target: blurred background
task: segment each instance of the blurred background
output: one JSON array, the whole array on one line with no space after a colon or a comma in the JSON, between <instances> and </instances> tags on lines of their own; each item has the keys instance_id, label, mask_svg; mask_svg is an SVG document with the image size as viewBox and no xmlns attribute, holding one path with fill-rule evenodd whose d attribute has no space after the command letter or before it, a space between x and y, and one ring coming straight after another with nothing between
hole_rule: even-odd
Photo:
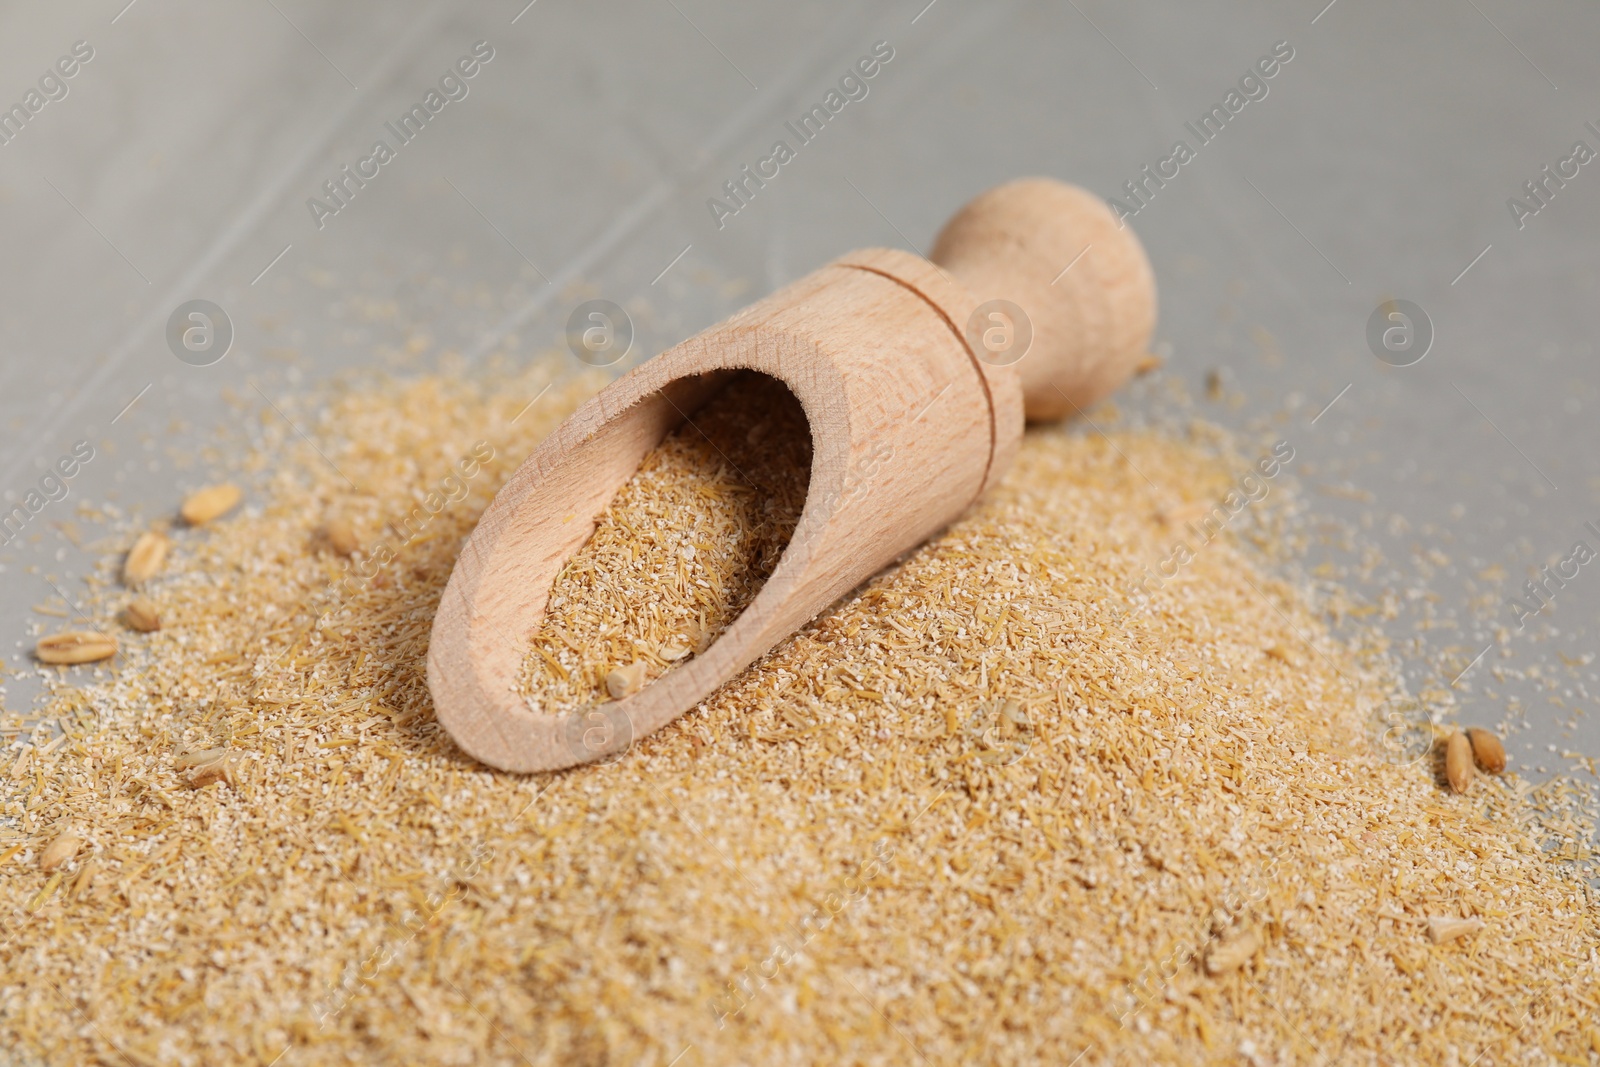
<instances>
[{"instance_id":1,"label":"blurred background","mask_svg":"<svg viewBox=\"0 0 1600 1067\"><path fill-rule=\"evenodd\" d=\"M38 685L30 647L83 587L95 537L127 520L147 521L223 469L214 431L245 412L273 419L295 394L346 369L454 367L562 348L566 317L585 299L609 299L629 311L637 337L619 372L845 251L868 244L927 249L941 222L975 192L1018 175L1054 175L1118 200L1153 260L1162 299L1155 346L1166 367L1116 399L1124 419L1156 418L1186 392L1204 419L1293 443L1296 475L1315 514L1301 575L1312 583L1342 573L1429 715L1508 728L1513 760L1534 778L1600 755L1600 727L1590 715L1600 621L1600 564L1530 600L1525 584L1585 543L1600 552L1600 379L1594 352L1600 260L1600 10L1594 4L1458 0L1397 5L1368 0L1211 4L922 0L884 4L377 0L56 0L0 10L0 291L0 491L8 514L35 490L47 501L0 550L0 621L7 707L25 707ZM818 135L802 146L788 130L866 56L880 67ZM796 155L741 205L723 189L783 139ZM46 476L82 440L95 449L56 501Z\"/></svg>"}]
</instances>

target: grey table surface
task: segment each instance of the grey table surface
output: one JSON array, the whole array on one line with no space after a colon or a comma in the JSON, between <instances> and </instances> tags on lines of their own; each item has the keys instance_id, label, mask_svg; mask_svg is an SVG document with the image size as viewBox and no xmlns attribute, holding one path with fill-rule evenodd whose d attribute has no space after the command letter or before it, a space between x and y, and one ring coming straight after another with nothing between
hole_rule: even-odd
<instances>
[{"instance_id":1,"label":"grey table surface","mask_svg":"<svg viewBox=\"0 0 1600 1067\"><path fill-rule=\"evenodd\" d=\"M153 517L212 473L205 449L231 391L259 405L425 336L433 353L529 355L554 344L575 301L601 295L629 308L640 336L626 367L850 248L873 244L925 248L942 220L974 192L1014 176L1049 173L1127 202L1162 286L1158 349L1194 392L1215 371L1231 402L1198 404L1204 416L1236 428L1271 425L1297 449L1296 470L1316 510L1384 551L1365 595L1389 601L1395 654L1415 692L1434 692L1434 714L1510 727L1512 757L1530 775L1570 769L1569 751L1600 755L1600 726L1590 714L1600 616L1600 570L1584 567L1523 627L1509 601L1581 539L1600 551L1600 446L1593 336L1600 271L1600 167L1576 161L1575 142L1600 152L1600 6L1567 2L1313 0L1291 3L935 2L738 4L693 0L314 3L310 0L65 0L0 9L0 106L22 105L0 148L0 336L0 492L10 510L79 439L97 455L0 555L8 707L25 706L35 687L25 655L40 629L61 623L32 609L54 595L76 596L92 560L58 526L80 501L112 502L131 517ZM718 220L707 204L880 41L894 53L867 88L735 215ZM493 58L334 215L307 206L480 41ZM219 304L235 330L228 356L203 368L178 361L165 340L168 317L192 298ZM1433 340L1421 362L1375 358L1368 319L1389 298L1419 306ZM1275 47L1293 53L1206 144L1189 130ZM1122 191L1182 139L1195 155L1140 206ZM74 48L93 55L68 78L48 76ZM1313 543L1307 567L1350 548Z\"/></svg>"}]
</instances>

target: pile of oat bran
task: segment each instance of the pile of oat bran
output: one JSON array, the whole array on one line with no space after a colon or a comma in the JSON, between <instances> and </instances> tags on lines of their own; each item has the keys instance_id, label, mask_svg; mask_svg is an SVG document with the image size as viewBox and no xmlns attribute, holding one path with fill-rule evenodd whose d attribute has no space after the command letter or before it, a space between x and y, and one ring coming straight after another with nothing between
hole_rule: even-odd
<instances>
[{"instance_id":1,"label":"pile of oat bran","mask_svg":"<svg viewBox=\"0 0 1600 1067\"><path fill-rule=\"evenodd\" d=\"M594 533L557 576L524 670L524 693L530 706L545 715L564 712L588 702L610 698L606 677L620 670L633 691L705 649L737 618L772 573L798 521L806 496L811 454L809 430L797 399L774 378L746 371L734 377L652 451L598 519Z\"/></svg>"},{"instance_id":2,"label":"pile of oat bran","mask_svg":"<svg viewBox=\"0 0 1600 1067\"><path fill-rule=\"evenodd\" d=\"M1305 603L1227 538L1211 545L1143 611L1129 613L1117 595L1171 540L1160 514L1225 492L1232 472L1208 451L1150 433L1031 432L1004 487L944 535L828 612L704 704L611 765L525 778L488 771L462 757L434 723L421 670L432 613L461 541L496 486L590 388L569 383L511 422L548 371L506 380L419 379L353 390L329 403L311 434L357 490L296 439L269 446L244 465L259 479L243 514L179 539L166 575L147 590L169 621L148 638L124 632L115 675L69 674L55 705L68 733L18 732L0 764L0 1044L21 1062L141 1064L484 1063L1480 1063L1600 1061L1597 907L1534 817L1539 799L1512 777L1455 797L1424 766L1387 763L1369 741L1368 717L1391 683L1330 636ZM349 516L371 545L483 437L497 452L470 489L318 630L342 564L316 534L330 513ZM1020 758L984 759L998 698L1024 712ZM226 748L233 782L192 789L185 753ZM1485 922L1477 935L1437 946L1425 934L1428 917L1471 915ZM38 870L40 852L70 826L87 844L55 875ZM107 627L126 593L107 583L96 602ZM1206 962L1253 940L1260 946L1212 975Z\"/></svg>"}]
</instances>

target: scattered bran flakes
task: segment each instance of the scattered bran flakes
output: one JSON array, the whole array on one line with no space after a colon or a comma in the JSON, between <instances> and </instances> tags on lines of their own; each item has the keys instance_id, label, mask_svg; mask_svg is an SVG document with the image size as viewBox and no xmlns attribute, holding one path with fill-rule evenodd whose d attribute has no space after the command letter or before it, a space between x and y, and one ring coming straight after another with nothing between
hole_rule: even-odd
<instances>
[{"instance_id":1,"label":"scattered bran flakes","mask_svg":"<svg viewBox=\"0 0 1600 1067\"><path fill-rule=\"evenodd\" d=\"M528 778L485 770L459 754L432 719L422 668L433 611L460 544L494 489L591 387L569 382L512 423L547 371L508 380L429 378L357 389L300 418L357 491L302 442L279 437L241 463L253 508L176 538L168 567L147 591L166 621L160 632L125 635L116 673L58 693L53 710L67 732L22 731L0 766L0 1047L50 1063L184 1064L909 1063L1352 1063L1595 1062L1600 995L1595 906L1577 869L1591 826L1568 812L1554 828L1538 815L1550 803L1511 773L1460 797L1442 790L1425 763L1387 763L1370 739L1369 716L1393 688L1229 535L1211 544L1142 611L1126 612L1119 595L1171 539L1158 514L1226 491L1232 473L1206 451L1149 433L1031 432L1006 484L947 532L831 609L695 710L611 764ZM497 450L467 490L371 577L342 583L343 611L318 628L345 563L316 534L330 512L373 531L409 513L480 437ZM1024 709L1030 740L1018 760L982 760L995 700ZM225 750L229 780L194 789L190 760ZM69 826L85 844L48 875L36 859ZM1212 943L1260 945L1224 975L1205 971ZM1427 933L1437 919L1480 918L1475 935L1436 945ZM98 605L108 627L117 606L111 555Z\"/></svg>"}]
</instances>

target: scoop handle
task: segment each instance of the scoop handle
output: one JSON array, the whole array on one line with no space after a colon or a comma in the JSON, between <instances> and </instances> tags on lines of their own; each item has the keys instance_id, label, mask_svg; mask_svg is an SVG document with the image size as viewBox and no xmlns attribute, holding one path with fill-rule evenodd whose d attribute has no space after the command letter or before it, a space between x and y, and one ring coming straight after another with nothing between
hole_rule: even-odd
<instances>
[{"instance_id":1,"label":"scoop handle","mask_svg":"<svg viewBox=\"0 0 1600 1067\"><path fill-rule=\"evenodd\" d=\"M1025 416L1031 421L1056 419L1084 410L1122 385L1132 374L1149 343L1157 314L1154 275L1140 242L1101 199L1079 187L1047 178L1026 178L999 185L975 197L950 219L937 237L930 259L952 274L981 301L1006 300L1021 308L1031 327L1032 341L1016 366L1022 384Z\"/></svg>"}]
</instances>

